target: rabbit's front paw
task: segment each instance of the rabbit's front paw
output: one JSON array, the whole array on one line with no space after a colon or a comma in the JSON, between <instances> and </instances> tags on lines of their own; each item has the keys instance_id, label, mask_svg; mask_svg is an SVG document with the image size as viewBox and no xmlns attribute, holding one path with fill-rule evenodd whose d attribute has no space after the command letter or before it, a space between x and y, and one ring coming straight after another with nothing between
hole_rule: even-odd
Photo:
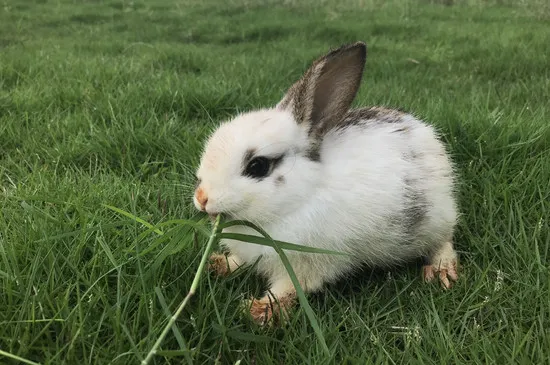
<instances>
[{"instance_id":1,"label":"rabbit's front paw","mask_svg":"<svg viewBox=\"0 0 550 365\"><path fill-rule=\"evenodd\" d=\"M223 254L217 253L213 253L209 259L208 270L214 273L218 276L226 276L237 269L240 266L239 263L240 262L236 256L232 255L227 256Z\"/></svg>"},{"instance_id":2,"label":"rabbit's front paw","mask_svg":"<svg viewBox=\"0 0 550 365\"><path fill-rule=\"evenodd\" d=\"M296 300L296 296L292 294L288 294L279 298L275 298L270 295L266 295L259 299L244 300L244 304L246 309L250 314L254 322L262 326L267 324L271 325L276 324L280 325L289 319L289 311L295 304Z\"/></svg>"}]
</instances>

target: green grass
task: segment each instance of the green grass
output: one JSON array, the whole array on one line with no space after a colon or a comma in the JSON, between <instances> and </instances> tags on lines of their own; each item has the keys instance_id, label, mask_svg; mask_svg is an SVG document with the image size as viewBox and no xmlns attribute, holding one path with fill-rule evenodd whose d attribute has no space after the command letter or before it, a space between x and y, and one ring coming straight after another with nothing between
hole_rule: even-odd
<instances>
[{"instance_id":1,"label":"green grass","mask_svg":"<svg viewBox=\"0 0 550 365\"><path fill-rule=\"evenodd\" d=\"M286 328L259 329L239 313L241 295L260 295L263 283L247 270L222 280L203 276L196 295L176 322L178 331L169 333L153 363L181 363L189 359L198 364L303 363L484 363L548 363L550 356L550 55L548 51L550 7L545 0L506 1L349 0L253 2L245 0L217 1L17 1L5 1L0 8L0 363L17 363L14 356L45 364L135 364L145 357L189 288L208 237L175 220L192 218L195 214L190 198L203 139L217 123L240 111L274 104L314 57L341 43L364 39L369 45L367 70L356 105L384 105L406 109L439 127L458 167L461 217L455 239L462 263L461 279L450 292L422 283L417 264L387 272L366 270L308 297L333 357L327 359L302 308L296 310ZM105 204L125 210L152 224L165 223L161 237L134 220L106 208Z\"/></svg>"}]
</instances>

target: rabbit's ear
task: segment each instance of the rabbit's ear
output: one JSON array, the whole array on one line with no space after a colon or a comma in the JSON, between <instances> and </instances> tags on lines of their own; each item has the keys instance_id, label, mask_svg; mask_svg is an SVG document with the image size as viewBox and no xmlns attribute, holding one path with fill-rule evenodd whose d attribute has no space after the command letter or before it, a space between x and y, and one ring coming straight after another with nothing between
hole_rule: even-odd
<instances>
[{"instance_id":1,"label":"rabbit's ear","mask_svg":"<svg viewBox=\"0 0 550 365\"><path fill-rule=\"evenodd\" d=\"M282 110L290 110L298 124L305 124L309 126L310 137L320 138L328 131L340 123L349 109L356 95L360 85L366 59L367 49L366 44L362 42L343 46L316 60L305 73L302 78L293 85L276 107Z\"/></svg>"}]
</instances>

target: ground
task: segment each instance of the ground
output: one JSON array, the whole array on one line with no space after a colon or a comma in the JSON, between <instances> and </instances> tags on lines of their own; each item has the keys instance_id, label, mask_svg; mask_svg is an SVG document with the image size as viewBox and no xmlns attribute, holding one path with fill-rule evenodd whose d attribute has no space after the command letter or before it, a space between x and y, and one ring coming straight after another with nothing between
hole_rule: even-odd
<instances>
[{"instance_id":1,"label":"ground","mask_svg":"<svg viewBox=\"0 0 550 365\"><path fill-rule=\"evenodd\" d=\"M419 263L390 270L365 271L308 298L333 356L325 356L302 308L295 309L286 328L261 328L241 317L241 298L261 294L261 282L245 269L222 279L205 275L192 302L183 312L152 363L242 364L347 363L545 363L550 356L549 218L550 210L550 60L548 50L549 4L545 1L328 0L324 1L148 1L13 1L0 5L0 363L16 363L14 356L45 364L130 364L142 360L189 289L207 238L174 221L192 217L193 172L205 137L216 124L240 111L274 104L313 58L342 43L363 40L369 45L366 73L356 105L379 105L402 108L437 126L456 163L461 218L454 238L460 259L460 278L451 290L442 290L438 283L423 283ZM150 223L162 223L163 236L150 232L141 224L104 206L121 208Z\"/></svg>"}]
</instances>

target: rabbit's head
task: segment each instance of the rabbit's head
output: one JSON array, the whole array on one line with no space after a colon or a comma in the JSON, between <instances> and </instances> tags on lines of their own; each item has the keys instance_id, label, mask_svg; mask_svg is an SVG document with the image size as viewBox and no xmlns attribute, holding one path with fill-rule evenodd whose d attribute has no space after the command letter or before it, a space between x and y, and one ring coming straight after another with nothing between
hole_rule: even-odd
<instances>
[{"instance_id":1,"label":"rabbit's head","mask_svg":"<svg viewBox=\"0 0 550 365\"><path fill-rule=\"evenodd\" d=\"M327 184L323 179L322 141L327 133L341 125L359 88L366 58L366 45L360 42L341 47L316 60L300 79L291 87L283 98L274 108L255 111L242 114L223 124L211 135L205 147L197 173L198 181L193 200L196 208L212 215L223 213L235 219L243 219L261 224L278 219L300 208L319 184Z\"/></svg>"}]
</instances>

